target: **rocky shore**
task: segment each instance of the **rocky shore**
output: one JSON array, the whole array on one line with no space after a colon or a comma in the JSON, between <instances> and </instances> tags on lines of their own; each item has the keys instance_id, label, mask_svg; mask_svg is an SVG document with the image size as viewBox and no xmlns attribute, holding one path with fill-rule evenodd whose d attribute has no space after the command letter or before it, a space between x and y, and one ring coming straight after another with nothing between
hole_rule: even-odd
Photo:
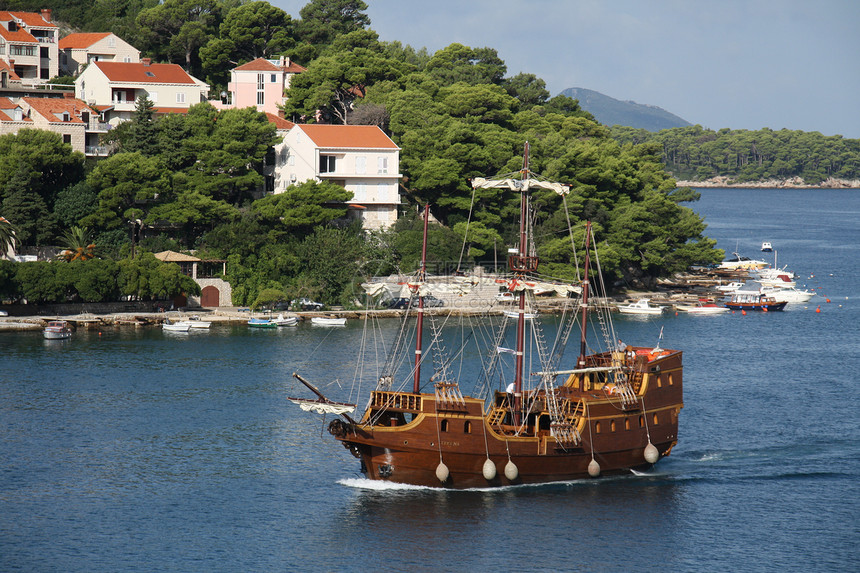
<instances>
[{"instance_id":1,"label":"rocky shore","mask_svg":"<svg viewBox=\"0 0 860 573\"><path fill-rule=\"evenodd\" d=\"M860 180L850 180L830 178L817 184L807 184L799 177L784 179L773 179L762 181L737 182L725 176L720 176L701 181L677 181L677 187L708 188L750 188L773 189L860 189Z\"/></svg>"}]
</instances>

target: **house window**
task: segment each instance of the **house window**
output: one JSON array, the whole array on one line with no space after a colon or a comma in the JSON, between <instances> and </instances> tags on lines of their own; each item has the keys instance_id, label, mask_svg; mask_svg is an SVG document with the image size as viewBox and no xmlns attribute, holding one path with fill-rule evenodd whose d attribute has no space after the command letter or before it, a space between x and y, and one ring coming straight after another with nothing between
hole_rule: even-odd
<instances>
[{"instance_id":1,"label":"house window","mask_svg":"<svg viewBox=\"0 0 860 573\"><path fill-rule=\"evenodd\" d=\"M276 74L271 74L270 79L270 83L277 83L277 78Z\"/></svg>"},{"instance_id":2,"label":"house window","mask_svg":"<svg viewBox=\"0 0 860 573\"><path fill-rule=\"evenodd\" d=\"M108 46L111 47L115 47L116 44L114 36L109 36L108 41Z\"/></svg>"},{"instance_id":3,"label":"house window","mask_svg":"<svg viewBox=\"0 0 860 573\"><path fill-rule=\"evenodd\" d=\"M257 77L257 89L261 91L264 87L264 74L258 74Z\"/></svg>"},{"instance_id":4,"label":"house window","mask_svg":"<svg viewBox=\"0 0 860 573\"><path fill-rule=\"evenodd\" d=\"M176 103L185 103L185 94L184 92L180 92L176 94Z\"/></svg>"},{"instance_id":5,"label":"house window","mask_svg":"<svg viewBox=\"0 0 860 573\"><path fill-rule=\"evenodd\" d=\"M334 173L336 170L336 157L332 155L320 155L319 170L320 173Z\"/></svg>"},{"instance_id":6,"label":"house window","mask_svg":"<svg viewBox=\"0 0 860 573\"><path fill-rule=\"evenodd\" d=\"M0 42L0 55L5 54L5 44L4 42Z\"/></svg>"},{"instance_id":7,"label":"house window","mask_svg":"<svg viewBox=\"0 0 860 573\"><path fill-rule=\"evenodd\" d=\"M257 91L257 105L264 105L265 103L265 92L261 91Z\"/></svg>"},{"instance_id":8,"label":"house window","mask_svg":"<svg viewBox=\"0 0 860 573\"><path fill-rule=\"evenodd\" d=\"M63 143L66 144L71 144L71 135L69 134L64 134L63 137Z\"/></svg>"},{"instance_id":9,"label":"house window","mask_svg":"<svg viewBox=\"0 0 860 573\"><path fill-rule=\"evenodd\" d=\"M356 156L355 161L355 169L357 174L366 174L366 156Z\"/></svg>"},{"instance_id":10,"label":"house window","mask_svg":"<svg viewBox=\"0 0 860 573\"><path fill-rule=\"evenodd\" d=\"M378 166L378 174L388 174L388 157L379 157L377 162Z\"/></svg>"}]
</instances>

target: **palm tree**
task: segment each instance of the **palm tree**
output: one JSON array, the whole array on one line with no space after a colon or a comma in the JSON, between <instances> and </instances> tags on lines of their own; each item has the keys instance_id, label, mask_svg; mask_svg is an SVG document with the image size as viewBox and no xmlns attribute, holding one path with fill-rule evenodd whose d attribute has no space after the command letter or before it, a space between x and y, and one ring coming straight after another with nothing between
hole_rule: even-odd
<instances>
[{"instance_id":1,"label":"palm tree","mask_svg":"<svg viewBox=\"0 0 860 573\"><path fill-rule=\"evenodd\" d=\"M17 229L13 224L0 215L0 258L4 258L10 249L10 248L14 250L18 243L17 234Z\"/></svg>"},{"instance_id":2,"label":"palm tree","mask_svg":"<svg viewBox=\"0 0 860 573\"><path fill-rule=\"evenodd\" d=\"M96 245L91 241L90 234L87 228L74 226L62 236L62 246L66 248L58 254L56 258L70 262L76 260L84 261L96 257Z\"/></svg>"}]
</instances>

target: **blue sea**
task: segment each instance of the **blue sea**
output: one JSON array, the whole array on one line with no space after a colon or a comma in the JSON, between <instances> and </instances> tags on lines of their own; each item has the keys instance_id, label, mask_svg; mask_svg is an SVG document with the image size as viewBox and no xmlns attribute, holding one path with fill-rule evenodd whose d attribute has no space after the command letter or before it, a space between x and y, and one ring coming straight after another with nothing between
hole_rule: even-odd
<instances>
[{"instance_id":1,"label":"blue sea","mask_svg":"<svg viewBox=\"0 0 860 573\"><path fill-rule=\"evenodd\" d=\"M323 384L333 399L350 399L362 323L340 328L300 327L273 331L224 326L184 335L153 329L79 330L70 341L44 341L38 332L0 334L0 571L48 572L453 571L857 571L860 556L860 290L860 190L705 190L693 208L707 218L709 236L728 252L769 260L774 254L758 252L764 240L777 248L778 264L797 272L799 286L816 289L817 297L781 312L692 316L673 313L647 320L617 319L619 337L632 344L655 343L663 328L662 346L685 350L685 406L680 415L679 445L650 472L613 478L484 491L452 491L384 487L361 479L357 461L326 433L322 417L302 411L286 399L309 394L291 378L294 371Z\"/></svg>"}]
</instances>

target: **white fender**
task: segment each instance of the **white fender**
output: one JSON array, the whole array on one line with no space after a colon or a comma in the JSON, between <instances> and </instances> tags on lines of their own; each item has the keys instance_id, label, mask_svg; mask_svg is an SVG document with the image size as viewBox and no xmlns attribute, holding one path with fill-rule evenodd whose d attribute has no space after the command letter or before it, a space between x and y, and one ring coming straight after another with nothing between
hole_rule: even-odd
<instances>
[{"instance_id":1,"label":"white fender","mask_svg":"<svg viewBox=\"0 0 860 573\"><path fill-rule=\"evenodd\" d=\"M505 476L508 480L513 481L518 478L518 468L513 462L509 460L506 465L504 471Z\"/></svg>"},{"instance_id":2,"label":"white fender","mask_svg":"<svg viewBox=\"0 0 860 573\"><path fill-rule=\"evenodd\" d=\"M649 442L644 451L644 458L648 463L653 464L657 462L659 458L659 453L657 449L654 445Z\"/></svg>"},{"instance_id":3,"label":"white fender","mask_svg":"<svg viewBox=\"0 0 860 573\"><path fill-rule=\"evenodd\" d=\"M588 472L591 477L599 477L601 470L599 464L596 460L592 459L588 466Z\"/></svg>"},{"instance_id":4,"label":"white fender","mask_svg":"<svg viewBox=\"0 0 860 573\"><path fill-rule=\"evenodd\" d=\"M494 480L497 475L497 470L495 464L488 457L483 465L482 472L484 478L488 481Z\"/></svg>"},{"instance_id":5,"label":"white fender","mask_svg":"<svg viewBox=\"0 0 860 573\"><path fill-rule=\"evenodd\" d=\"M436 469L436 476L440 481L444 483L448 479L449 475L449 471L447 467L444 463L440 461L440 462Z\"/></svg>"}]
</instances>

